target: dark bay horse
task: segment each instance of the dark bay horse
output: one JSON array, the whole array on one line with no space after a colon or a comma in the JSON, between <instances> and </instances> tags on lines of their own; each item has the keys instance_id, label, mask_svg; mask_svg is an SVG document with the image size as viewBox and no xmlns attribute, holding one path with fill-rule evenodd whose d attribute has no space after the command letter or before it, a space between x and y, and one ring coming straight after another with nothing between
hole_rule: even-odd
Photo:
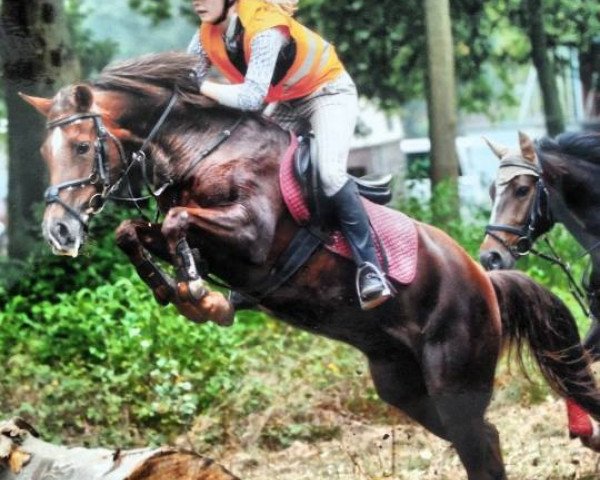
<instances>
[{"instance_id":1,"label":"dark bay horse","mask_svg":"<svg viewBox=\"0 0 600 480\"><path fill-rule=\"evenodd\" d=\"M480 260L486 269L511 269L519 257L528 254L536 239L548 231L557 223L562 223L590 256L592 266L587 292L593 323L584 344L595 360L600 359L600 275L600 190L597 183L600 178L600 132L577 132L559 135L556 139L544 138L534 143L526 134L520 132L520 150L514 150L492 143L490 145L500 160L493 198L493 210L486 237L480 247Z\"/></svg>"},{"instance_id":2,"label":"dark bay horse","mask_svg":"<svg viewBox=\"0 0 600 480\"><path fill-rule=\"evenodd\" d=\"M519 149L512 149L492 142L488 143L500 161L496 180L491 190L493 206L490 223L486 228L487 234L480 247L480 261L488 270L513 268L517 260L530 252L534 242L558 223L562 223L590 256L592 268L587 289L588 300L592 321L584 345L594 361L600 360L600 247L600 189L597 184L600 177L600 134L593 132L564 133L555 139L545 138L535 142L525 134L519 132Z\"/></svg>"},{"instance_id":3,"label":"dark bay horse","mask_svg":"<svg viewBox=\"0 0 600 480\"><path fill-rule=\"evenodd\" d=\"M124 222L117 230L117 241L161 303L172 302L184 316L195 321L213 320L226 324L232 320L232 308L223 296L204 289L198 265L241 291L261 283L300 228L285 207L278 179L281 159L291 143L291 135L265 119L217 106L198 94L195 79L189 77L193 57L172 53L144 57L107 68L93 83L66 86L52 99L24 97L48 118L48 134L41 150L49 169L51 182L43 224L44 233L56 253L76 256L85 239L86 224L118 182L124 182L138 150L149 150L153 169L151 185L156 190L164 218L160 224L137 219ZM453 444L471 480L506 479L497 429L483 418L492 394L495 368L503 344L513 342L518 348L528 343L547 381L562 396L574 399L600 420L600 400L570 312L558 298L519 272L486 272L441 230L415 221L419 255L416 276L410 285L396 285L396 296L374 310L362 311L355 294L353 262L318 247L298 271L260 300L261 307L294 326L353 345L366 355L377 392L384 401L401 409L430 431ZM157 268L152 257L163 259L175 267L176 279Z\"/></svg>"}]
</instances>

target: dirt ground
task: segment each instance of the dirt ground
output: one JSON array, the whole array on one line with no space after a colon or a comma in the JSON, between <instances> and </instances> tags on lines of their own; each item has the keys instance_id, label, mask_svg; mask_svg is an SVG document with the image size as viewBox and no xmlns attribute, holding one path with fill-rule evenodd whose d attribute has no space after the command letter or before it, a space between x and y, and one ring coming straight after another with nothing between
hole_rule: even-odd
<instances>
[{"instance_id":1,"label":"dirt ground","mask_svg":"<svg viewBox=\"0 0 600 480\"><path fill-rule=\"evenodd\" d=\"M341 416L338 421L343 425L341 439L312 443L296 442L285 450L277 452L259 451L232 452L217 459L244 480L306 480L310 479L369 480L389 479L404 480L454 480L466 477L455 452L447 443L427 433L418 425L405 422L394 425L375 425ZM499 428L508 476L510 480L538 480L542 479L563 480L583 480L600 479L600 456L582 446L578 439L570 440L567 435L565 406L562 401L548 397L543 402L527 407L493 403L488 412L488 419Z\"/></svg>"}]
</instances>

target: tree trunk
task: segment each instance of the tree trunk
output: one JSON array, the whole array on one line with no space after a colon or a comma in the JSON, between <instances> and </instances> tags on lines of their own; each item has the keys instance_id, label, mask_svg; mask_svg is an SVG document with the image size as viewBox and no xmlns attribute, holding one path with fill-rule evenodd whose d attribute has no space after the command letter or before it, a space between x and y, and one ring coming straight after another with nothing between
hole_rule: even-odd
<instances>
[{"instance_id":1,"label":"tree trunk","mask_svg":"<svg viewBox=\"0 0 600 480\"><path fill-rule=\"evenodd\" d=\"M111 450L100 448L91 449L79 447L71 448L50 444L37 438L37 433L31 426L21 419L14 419L0 424L0 480L163 480L167 479L188 480L241 480L212 460L191 452L182 451L169 447L128 450Z\"/></svg>"},{"instance_id":2,"label":"tree trunk","mask_svg":"<svg viewBox=\"0 0 600 480\"><path fill-rule=\"evenodd\" d=\"M432 209L435 223L442 224L458 216L458 162L455 145L457 122L454 59L449 4L449 0L425 0L425 16L428 64L427 76L428 92L428 113L431 144L431 167L430 176L432 184Z\"/></svg>"},{"instance_id":3,"label":"tree trunk","mask_svg":"<svg viewBox=\"0 0 600 480\"><path fill-rule=\"evenodd\" d=\"M539 83L541 89L547 132L549 136L556 136L564 131L564 119L562 109L560 103L554 64L548 54L548 48L543 18L543 7L542 0L525 0L526 9L527 15L528 33L531 45L531 56L538 75Z\"/></svg>"},{"instance_id":4,"label":"tree trunk","mask_svg":"<svg viewBox=\"0 0 600 480\"><path fill-rule=\"evenodd\" d=\"M70 46L63 0L3 0L0 21L0 39L8 120L9 183L8 204L9 229L9 256L16 258L25 258L35 247L39 229L33 207L41 201L46 183L46 173L39 152L44 129L44 119L17 96L19 91L36 96L50 97L64 84L73 82L79 75L79 64Z\"/></svg>"},{"instance_id":5,"label":"tree trunk","mask_svg":"<svg viewBox=\"0 0 600 480\"><path fill-rule=\"evenodd\" d=\"M587 52L580 52L579 58L580 70L580 77L583 91L584 111L585 116L583 122L584 127L598 130L600 127L600 38L592 40L592 44Z\"/></svg>"}]
</instances>

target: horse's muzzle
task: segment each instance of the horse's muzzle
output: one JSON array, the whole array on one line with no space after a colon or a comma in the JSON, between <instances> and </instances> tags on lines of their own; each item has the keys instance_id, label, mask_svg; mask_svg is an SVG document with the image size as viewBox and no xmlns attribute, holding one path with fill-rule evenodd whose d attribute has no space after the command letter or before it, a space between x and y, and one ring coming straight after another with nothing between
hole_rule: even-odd
<instances>
[{"instance_id":1,"label":"horse's muzzle","mask_svg":"<svg viewBox=\"0 0 600 480\"><path fill-rule=\"evenodd\" d=\"M51 247L54 254L68 256L76 257L83 242L85 233L80 222L76 219L66 216L56 219L53 218L45 220L42 226L44 237Z\"/></svg>"}]
</instances>

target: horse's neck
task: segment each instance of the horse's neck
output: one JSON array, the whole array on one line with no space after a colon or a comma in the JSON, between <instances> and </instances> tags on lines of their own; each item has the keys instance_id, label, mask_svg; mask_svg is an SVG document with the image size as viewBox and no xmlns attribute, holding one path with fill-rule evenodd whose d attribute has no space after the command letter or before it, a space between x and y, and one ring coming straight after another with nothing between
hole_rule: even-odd
<instances>
[{"instance_id":1,"label":"horse's neck","mask_svg":"<svg viewBox=\"0 0 600 480\"><path fill-rule=\"evenodd\" d=\"M241 113L209 120L210 124L208 129L198 128L194 121L186 120L187 124L174 124L165 125L165 130L152 147L158 171L166 172L176 179L181 172L185 172L191 165L198 163L193 171L201 171L204 163L204 154L208 165L212 165L216 158L219 163L234 160L238 162L250 162L248 172L263 168L259 164L263 166L279 163L289 141L289 135L271 125L265 125L255 119L249 117L239 124Z\"/></svg>"},{"instance_id":2,"label":"horse's neck","mask_svg":"<svg viewBox=\"0 0 600 480\"><path fill-rule=\"evenodd\" d=\"M590 232L586 227L585 223L572 212L568 207L561 193L549 186L549 194L550 208L555 221L564 225L577 242L586 249L593 247L600 239L600 235L596 235ZM600 264L600 255L599 262Z\"/></svg>"}]
</instances>

